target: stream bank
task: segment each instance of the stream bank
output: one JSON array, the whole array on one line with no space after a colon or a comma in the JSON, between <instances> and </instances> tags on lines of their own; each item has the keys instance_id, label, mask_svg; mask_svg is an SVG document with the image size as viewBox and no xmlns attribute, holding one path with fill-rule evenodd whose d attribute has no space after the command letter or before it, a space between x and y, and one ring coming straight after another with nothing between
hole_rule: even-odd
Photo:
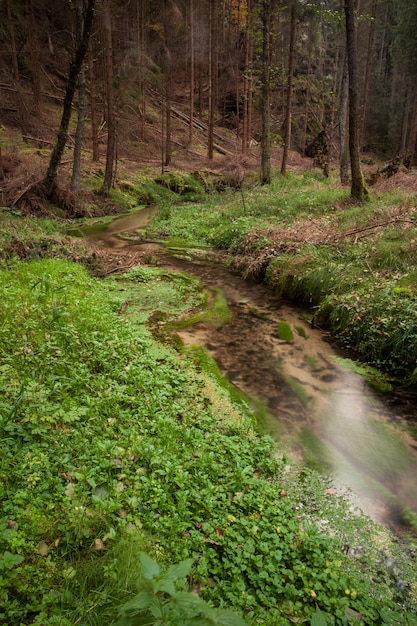
<instances>
[{"instance_id":1,"label":"stream bank","mask_svg":"<svg viewBox=\"0 0 417 626\"><path fill-rule=\"evenodd\" d=\"M202 322L177 332L186 346L198 344L207 348L228 380L254 400L254 410L261 408L265 428L292 451L295 458L333 476L335 492L342 492L348 487L352 489L361 508L376 521L393 529L397 534L408 533L417 515L417 491L414 479L417 468L417 443L407 429L408 423L403 410L390 406L389 396L377 396L367 385L364 378L346 367L345 355L330 343L330 337L307 322L301 310L286 305L263 285L254 281L244 281L214 261L208 263L205 254L180 251L170 252L159 243L147 241L145 229L155 210L150 208L133 215L112 221L110 225L87 235L98 244L119 251L128 251L171 271L180 270L198 276L211 296L219 289L224 294L231 314L230 322L215 325ZM285 338L279 335L278 329L283 323L291 334Z\"/></svg>"}]
</instances>

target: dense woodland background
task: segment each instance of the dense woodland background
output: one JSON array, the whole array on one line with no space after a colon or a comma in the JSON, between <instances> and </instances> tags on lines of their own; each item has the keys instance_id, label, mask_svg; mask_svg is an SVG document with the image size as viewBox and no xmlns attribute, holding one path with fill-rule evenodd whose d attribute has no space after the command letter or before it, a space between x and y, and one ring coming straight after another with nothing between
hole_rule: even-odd
<instances>
[{"instance_id":1,"label":"dense woodland background","mask_svg":"<svg viewBox=\"0 0 417 626\"><path fill-rule=\"evenodd\" d=\"M0 13L0 121L3 127L20 129L25 142L37 142L40 149L54 144L59 125L58 106L62 105L85 23L87 9L95 4L94 18L82 70L77 79L78 95L70 104L78 112L69 128L69 142L80 160L81 146L95 162L106 156L103 189L107 193L114 182L117 158L123 157L145 164L152 155L168 167L177 148L191 148L205 139L204 152L209 163L219 154L228 154L237 159L261 148L263 162L268 161L262 138L269 137L268 150L280 150L283 174L289 149L314 157L325 172L329 159L339 159L342 181L346 182L348 163L348 90L344 0L287 0L96 0L61 0L51 3L45 0L1 0ZM417 4L403 0L355 0L358 74L358 94L361 155L377 155L386 160L399 158L407 167L416 162L417 112ZM232 151L222 145L221 127L236 138ZM71 184L76 191L79 183L76 166ZM2 177L6 168L3 148L0 171Z\"/></svg>"}]
</instances>

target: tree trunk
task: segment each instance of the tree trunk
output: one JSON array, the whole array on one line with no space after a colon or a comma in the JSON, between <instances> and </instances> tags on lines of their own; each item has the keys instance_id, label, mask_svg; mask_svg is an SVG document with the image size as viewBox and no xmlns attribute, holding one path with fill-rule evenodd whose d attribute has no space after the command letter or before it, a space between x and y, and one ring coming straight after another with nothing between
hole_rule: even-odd
<instances>
[{"instance_id":1,"label":"tree trunk","mask_svg":"<svg viewBox=\"0 0 417 626\"><path fill-rule=\"evenodd\" d=\"M37 114L40 115L41 97L41 93L39 69L40 67L38 49L35 36L33 9L31 0L25 0L24 6L25 10L27 29L28 43L31 65L32 82L35 108Z\"/></svg>"},{"instance_id":2,"label":"tree trunk","mask_svg":"<svg viewBox=\"0 0 417 626\"><path fill-rule=\"evenodd\" d=\"M24 104L23 95L18 64L18 57L15 37L14 34L14 28L12 15L11 11L10 0L6 0L7 17L10 39L12 59L12 65L14 78L18 95L18 100L17 104L19 120L19 123L22 134L26 134L26 114Z\"/></svg>"},{"instance_id":3,"label":"tree trunk","mask_svg":"<svg viewBox=\"0 0 417 626\"><path fill-rule=\"evenodd\" d=\"M346 39L347 45L348 68L349 84L349 148L351 168L351 197L355 200L362 202L368 198L368 192L361 168L360 159L360 148L359 144L360 138L359 90L358 75L356 35L354 4L354 0L345 0Z\"/></svg>"},{"instance_id":4,"label":"tree trunk","mask_svg":"<svg viewBox=\"0 0 417 626\"><path fill-rule=\"evenodd\" d=\"M209 0L209 84L209 101L208 124L208 136L207 157L210 162L213 161L214 155L214 117L216 105L216 86L217 82L216 78L217 68L217 58L216 54L217 40L217 4L216 0Z\"/></svg>"},{"instance_id":5,"label":"tree trunk","mask_svg":"<svg viewBox=\"0 0 417 626\"><path fill-rule=\"evenodd\" d=\"M194 36L195 32L194 15L194 0L189 0L189 4L190 42L190 86L189 109L189 145L192 145L194 130L194 113L195 69L195 51L194 47L195 45Z\"/></svg>"},{"instance_id":6,"label":"tree trunk","mask_svg":"<svg viewBox=\"0 0 417 626\"><path fill-rule=\"evenodd\" d=\"M245 54L244 77L244 89L242 123L242 154L246 155L249 149L251 133L251 128L250 124L252 99L251 100L252 86L252 65L253 51L251 31L252 27L251 4L251 0L247 0L247 7L245 31Z\"/></svg>"},{"instance_id":7,"label":"tree trunk","mask_svg":"<svg viewBox=\"0 0 417 626\"><path fill-rule=\"evenodd\" d=\"M293 91L293 79L295 59L295 46L296 24L296 19L295 2L293 0L291 7L290 30L289 56L288 65L287 89L286 108L286 113L284 127L284 143L281 167L281 175L285 176L286 172L289 148L290 150L291 134L292 107Z\"/></svg>"},{"instance_id":8,"label":"tree trunk","mask_svg":"<svg viewBox=\"0 0 417 626\"><path fill-rule=\"evenodd\" d=\"M88 69L90 93L90 106L91 122L92 144L92 159L95 163L99 161L99 153L98 130L97 112L96 89L96 81L94 67L94 60L91 40L90 39L88 49Z\"/></svg>"},{"instance_id":9,"label":"tree trunk","mask_svg":"<svg viewBox=\"0 0 417 626\"><path fill-rule=\"evenodd\" d=\"M170 35L171 30L169 6L167 0L164 0L164 41L165 45L164 56L165 103L165 123L166 127L165 132L165 166L170 166L172 156L171 143L171 72L172 74Z\"/></svg>"},{"instance_id":10,"label":"tree trunk","mask_svg":"<svg viewBox=\"0 0 417 626\"><path fill-rule=\"evenodd\" d=\"M112 17L111 14L110 0L104 0L103 10L104 30L104 44L105 48L104 52L105 70L106 96L107 104L106 108L107 116L107 139L106 162L102 193L106 196L108 196L113 183L114 166L116 143L116 128L114 88L113 83L114 76L113 63Z\"/></svg>"},{"instance_id":11,"label":"tree trunk","mask_svg":"<svg viewBox=\"0 0 417 626\"><path fill-rule=\"evenodd\" d=\"M364 87L361 122L360 137L360 145L363 145L365 133L369 94L371 71L372 57L374 49L376 15L378 0L373 0L372 9L372 18L369 27L369 33L366 64L365 68Z\"/></svg>"},{"instance_id":12,"label":"tree trunk","mask_svg":"<svg viewBox=\"0 0 417 626\"><path fill-rule=\"evenodd\" d=\"M414 100L412 116L411 125L410 131L408 139L406 153L406 157L409 161L411 166L414 162L414 156L416 148L417 136L417 87L414 87Z\"/></svg>"},{"instance_id":13,"label":"tree trunk","mask_svg":"<svg viewBox=\"0 0 417 626\"><path fill-rule=\"evenodd\" d=\"M73 160L73 167L70 187L74 193L78 193L80 188L80 179L81 157L82 145L84 133L85 111L85 93L86 89L85 80L85 74L84 67L81 68L78 78L78 109L77 124L75 140ZM82 28L83 22L82 17L82 0L76 0L76 5L75 5L77 17L76 38L80 40L82 33Z\"/></svg>"},{"instance_id":14,"label":"tree trunk","mask_svg":"<svg viewBox=\"0 0 417 626\"><path fill-rule=\"evenodd\" d=\"M347 185L349 181L349 160L348 137L348 113L349 91L346 57L343 61L342 69L343 73L340 94L339 127L340 125L340 180L342 184Z\"/></svg>"},{"instance_id":15,"label":"tree trunk","mask_svg":"<svg viewBox=\"0 0 417 626\"><path fill-rule=\"evenodd\" d=\"M70 65L69 75L67 83L60 126L55 146L52 153L46 175L43 181L47 197L51 197L54 189L58 169L66 144L71 113L71 109L77 81L87 49L94 14L95 0L88 0L87 6L84 10L83 29L83 33L76 49Z\"/></svg>"},{"instance_id":16,"label":"tree trunk","mask_svg":"<svg viewBox=\"0 0 417 626\"><path fill-rule=\"evenodd\" d=\"M271 0L262 0L261 10L262 32L261 71L261 112L262 120L261 143L261 184L270 184L271 180L271 156L270 119L270 59L271 21L272 11Z\"/></svg>"}]
</instances>

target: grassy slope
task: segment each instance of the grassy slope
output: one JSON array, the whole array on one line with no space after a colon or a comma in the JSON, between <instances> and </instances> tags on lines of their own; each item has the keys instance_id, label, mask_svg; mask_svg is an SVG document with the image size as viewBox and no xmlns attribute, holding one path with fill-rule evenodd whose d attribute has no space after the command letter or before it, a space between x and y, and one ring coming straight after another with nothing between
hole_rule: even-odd
<instances>
[{"instance_id":1,"label":"grassy slope","mask_svg":"<svg viewBox=\"0 0 417 626\"><path fill-rule=\"evenodd\" d=\"M345 623L347 617L362 624L409 623L404 607L417 603L412 557L406 560L384 531L349 513L342 500L326 495L327 485L313 473L292 469L284 456L277 458L271 441L258 435L250 416L195 365L153 341L143 324L148 314L142 307L137 315L121 316L133 283L149 297L149 310L165 299L169 284L157 273L132 271L124 284L100 283L90 278L79 265L54 259L24 263L13 261L0 272L3 300L1 334L1 502L1 619L9 624L111 624L118 605L136 591L138 580L138 554L143 548L164 563L194 557L193 580L202 583L202 596L243 613L249 624L286 624L311 617L318 605L327 615L328 623ZM200 205L165 210L163 225L181 238L188 231L192 239L225 245L244 250L244 234L267 224L291 223L295 220L289 192L281 188L270 195L264 189L243 204L236 194L221 206L219 197L211 196L209 209ZM309 212L332 214L336 191L331 200L317 181L290 181L309 201ZM194 284L181 281L179 291L187 309L200 300ZM256 237L259 254L270 242ZM277 216L277 200L283 208ZM27 222L19 222L19 233ZM390 551L395 557L383 560ZM398 618L391 612L398 607Z\"/></svg>"},{"instance_id":2,"label":"grassy slope","mask_svg":"<svg viewBox=\"0 0 417 626\"><path fill-rule=\"evenodd\" d=\"M227 249L233 254L232 263L244 273L264 278L275 291L311 309L315 323L326 325L339 340L367 361L405 385L414 385L416 377L417 351L417 296L415 278L417 274L417 223L414 219L415 194L395 189L390 193L373 194L369 204L356 206L349 202L348 191L340 188L336 181L306 173L302 175L291 175L287 178L276 177L270 187L263 187L213 197L203 205L186 205L174 210L161 212L154 229L170 233L172 237Z\"/></svg>"}]
</instances>

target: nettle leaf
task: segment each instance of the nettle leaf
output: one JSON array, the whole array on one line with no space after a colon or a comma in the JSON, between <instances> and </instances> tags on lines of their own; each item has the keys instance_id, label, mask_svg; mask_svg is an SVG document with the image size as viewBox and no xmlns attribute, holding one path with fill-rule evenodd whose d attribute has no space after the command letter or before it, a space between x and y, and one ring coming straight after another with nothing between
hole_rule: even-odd
<instances>
[{"instance_id":1,"label":"nettle leaf","mask_svg":"<svg viewBox=\"0 0 417 626\"><path fill-rule=\"evenodd\" d=\"M310 626L327 626L327 622L325 617L321 610L317 607L315 613L312 618L310 622Z\"/></svg>"},{"instance_id":2,"label":"nettle leaf","mask_svg":"<svg viewBox=\"0 0 417 626\"><path fill-rule=\"evenodd\" d=\"M24 557L20 555L16 555L9 552L5 551L0 559L0 569L11 569L24 561Z\"/></svg>"},{"instance_id":3,"label":"nettle leaf","mask_svg":"<svg viewBox=\"0 0 417 626\"><path fill-rule=\"evenodd\" d=\"M141 612L149 607L154 598L153 594L147 591L141 591L133 598L126 603L121 607L121 613L127 613L133 615L138 612Z\"/></svg>"},{"instance_id":4,"label":"nettle leaf","mask_svg":"<svg viewBox=\"0 0 417 626\"><path fill-rule=\"evenodd\" d=\"M158 590L166 593L172 597L176 596L177 592L173 581L174 580L164 579L160 581L159 580L158 589Z\"/></svg>"},{"instance_id":5,"label":"nettle leaf","mask_svg":"<svg viewBox=\"0 0 417 626\"><path fill-rule=\"evenodd\" d=\"M164 578L171 580L183 579L183 578L187 577L191 569L194 560L191 558L183 561L177 564L175 564L169 567L164 576Z\"/></svg>"},{"instance_id":6,"label":"nettle leaf","mask_svg":"<svg viewBox=\"0 0 417 626\"><path fill-rule=\"evenodd\" d=\"M142 576L147 580L149 580L156 577L160 574L161 570L159 564L146 554L142 552L140 555L140 559L142 571Z\"/></svg>"},{"instance_id":7,"label":"nettle leaf","mask_svg":"<svg viewBox=\"0 0 417 626\"><path fill-rule=\"evenodd\" d=\"M213 609L201 598L189 592L180 592L176 594L175 603L182 613L188 617L195 617L202 614L203 616L211 619L214 615Z\"/></svg>"}]
</instances>

